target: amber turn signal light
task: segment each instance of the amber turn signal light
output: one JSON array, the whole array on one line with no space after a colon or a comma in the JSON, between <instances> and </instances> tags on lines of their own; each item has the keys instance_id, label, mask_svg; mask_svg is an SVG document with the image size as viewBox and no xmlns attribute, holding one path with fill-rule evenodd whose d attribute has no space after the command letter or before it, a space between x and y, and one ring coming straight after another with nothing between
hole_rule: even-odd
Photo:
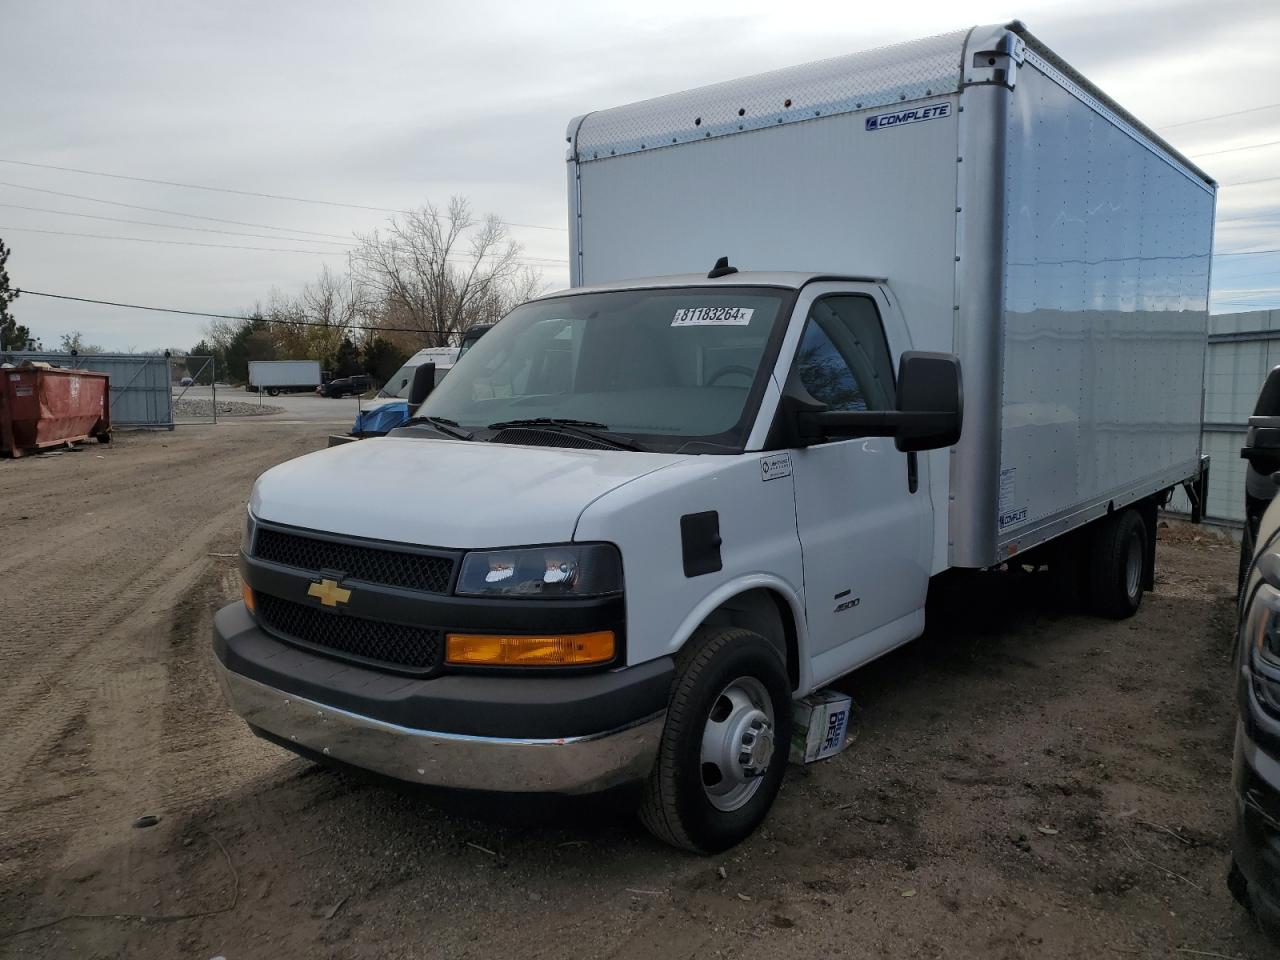
<instances>
[{"instance_id":1,"label":"amber turn signal light","mask_svg":"<svg viewBox=\"0 0 1280 960\"><path fill-rule=\"evenodd\" d=\"M252 589L248 584L242 581L242 598L246 606L250 612L256 612L254 595Z\"/></svg>"},{"instance_id":2,"label":"amber turn signal light","mask_svg":"<svg viewBox=\"0 0 1280 960\"><path fill-rule=\"evenodd\" d=\"M590 633L550 636L448 634L446 644L446 662L461 665L494 666L574 666L601 663L611 660L615 653L615 636L611 630Z\"/></svg>"}]
</instances>

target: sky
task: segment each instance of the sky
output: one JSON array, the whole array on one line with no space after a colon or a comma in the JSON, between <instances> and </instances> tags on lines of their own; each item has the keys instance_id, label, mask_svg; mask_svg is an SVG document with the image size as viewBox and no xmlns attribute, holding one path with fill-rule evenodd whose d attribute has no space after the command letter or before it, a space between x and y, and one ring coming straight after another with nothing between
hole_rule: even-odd
<instances>
[{"instance_id":1,"label":"sky","mask_svg":"<svg viewBox=\"0 0 1280 960\"><path fill-rule=\"evenodd\" d=\"M383 225L391 212L464 194L478 212L501 216L551 288L568 285L564 150L565 123L577 114L775 68L1013 17L1221 182L1216 247L1219 254L1280 247L1280 4L1276 0L1027 2L1015 8L985 2L888 4L737 1L731 5L678 2L398 2L122 0L0 0L0 235L13 251L8 267L13 284L33 291L238 315L276 290L293 295L326 265L341 272L352 237ZM48 299L27 295L13 305L14 314L51 348L72 329L109 350L188 348L200 339L207 320ZM1212 307L1217 312L1280 307L1280 253L1216 259ZM218 188L204 190L23 165L39 164ZM324 203L241 195L224 190L301 198Z\"/></svg>"}]
</instances>

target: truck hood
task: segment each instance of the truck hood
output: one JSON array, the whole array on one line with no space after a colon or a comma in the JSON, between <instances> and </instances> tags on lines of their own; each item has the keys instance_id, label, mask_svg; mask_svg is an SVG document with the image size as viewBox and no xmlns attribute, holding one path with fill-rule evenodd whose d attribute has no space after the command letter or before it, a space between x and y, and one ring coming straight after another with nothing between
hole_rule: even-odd
<instances>
[{"instance_id":1,"label":"truck hood","mask_svg":"<svg viewBox=\"0 0 1280 960\"><path fill-rule=\"evenodd\" d=\"M572 541L579 515L591 502L628 482L688 458L679 455L622 451L596 451L400 437L385 437L344 444L288 461L263 473L253 489L249 507L260 520L365 538L461 549Z\"/></svg>"}]
</instances>

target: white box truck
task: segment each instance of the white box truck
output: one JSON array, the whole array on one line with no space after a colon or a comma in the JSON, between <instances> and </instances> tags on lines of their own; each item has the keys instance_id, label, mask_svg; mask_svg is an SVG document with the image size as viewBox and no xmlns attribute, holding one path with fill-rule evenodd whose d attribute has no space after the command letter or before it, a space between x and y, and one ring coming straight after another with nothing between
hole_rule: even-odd
<instances>
[{"instance_id":1,"label":"white box truck","mask_svg":"<svg viewBox=\"0 0 1280 960\"><path fill-rule=\"evenodd\" d=\"M1156 506L1180 483L1204 499L1199 430L1215 182L1016 24L981 27L586 114L569 124L568 178L573 288L523 304L497 323L392 436L315 453L268 470L252 490L243 549L244 598L215 617L216 668L230 704L259 734L306 756L354 765L413 782L480 790L578 793L638 782L642 820L663 840L698 851L720 850L744 838L765 817L783 778L795 701L922 633L930 580L947 571L1039 563L1078 584L1097 613L1130 616L1153 581Z\"/></svg>"},{"instance_id":2,"label":"white box truck","mask_svg":"<svg viewBox=\"0 0 1280 960\"><path fill-rule=\"evenodd\" d=\"M320 362L311 360L288 360L284 361L248 361L249 387L254 391L264 391L271 396L276 396L283 392L313 392L322 382Z\"/></svg>"}]
</instances>

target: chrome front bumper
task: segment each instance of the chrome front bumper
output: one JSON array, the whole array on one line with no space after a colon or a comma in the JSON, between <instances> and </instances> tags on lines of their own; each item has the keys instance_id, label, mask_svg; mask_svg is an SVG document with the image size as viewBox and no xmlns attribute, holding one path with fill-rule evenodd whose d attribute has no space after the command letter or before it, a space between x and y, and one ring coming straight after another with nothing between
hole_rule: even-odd
<instances>
[{"instance_id":1,"label":"chrome front bumper","mask_svg":"<svg viewBox=\"0 0 1280 960\"><path fill-rule=\"evenodd\" d=\"M425 731L394 725L286 694L227 669L215 655L214 668L228 704L250 725L307 751L400 780L427 785L489 791L585 794L645 778L655 761L666 713L661 713L624 728L586 736L555 739L506 739Z\"/></svg>"}]
</instances>

